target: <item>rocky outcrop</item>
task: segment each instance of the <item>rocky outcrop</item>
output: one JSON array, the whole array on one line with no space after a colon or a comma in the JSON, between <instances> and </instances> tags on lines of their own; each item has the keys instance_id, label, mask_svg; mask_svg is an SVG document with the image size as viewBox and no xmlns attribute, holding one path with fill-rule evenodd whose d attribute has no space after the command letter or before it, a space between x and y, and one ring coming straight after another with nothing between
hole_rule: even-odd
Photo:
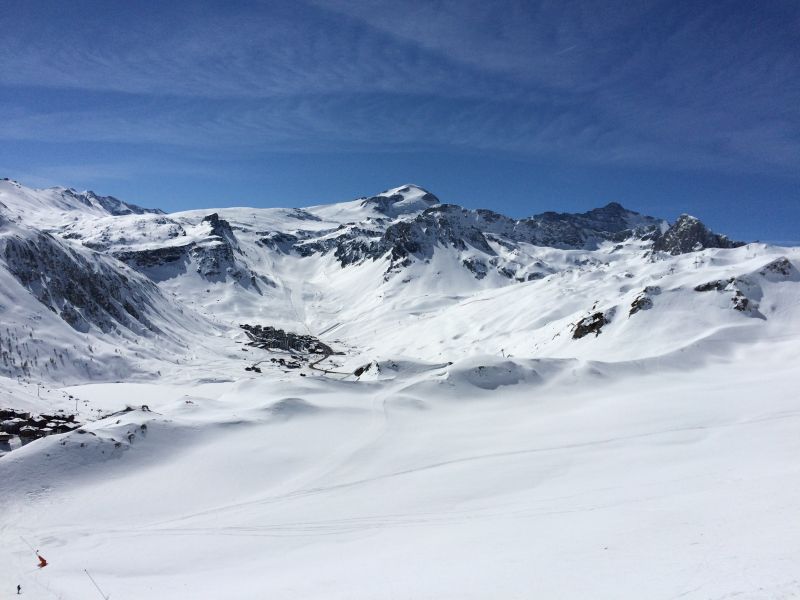
<instances>
[{"instance_id":1,"label":"rocky outcrop","mask_svg":"<svg viewBox=\"0 0 800 600\"><path fill-rule=\"evenodd\" d=\"M652 247L654 252L664 252L675 255L698 251L708 248L732 248L744 245L744 242L738 242L730 240L726 236L714 233L709 229L698 219L692 216L683 214L664 233L657 236Z\"/></svg>"},{"instance_id":2,"label":"rocky outcrop","mask_svg":"<svg viewBox=\"0 0 800 600\"><path fill-rule=\"evenodd\" d=\"M92 191L79 192L71 188L62 191L62 196L67 196L76 201L89 207L99 207L111 215L116 216L134 214L165 214L159 209L150 209L141 207L134 204L128 203L111 196L100 196Z\"/></svg>"},{"instance_id":3,"label":"rocky outcrop","mask_svg":"<svg viewBox=\"0 0 800 600\"><path fill-rule=\"evenodd\" d=\"M717 280L711 281L698 285L694 287L694 291L698 292L721 291L725 290L727 286L735 281L735 278L730 278L726 280Z\"/></svg>"},{"instance_id":4,"label":"rocky outcrop","mask_svg":"<svg viewBox=\"0 0 800 600\"><path fill-rule=\"evenodd\" d=\"M601 243L607 241L623 241L635 236L642 237L651 235L661 227L663 220L645 216L625 208L616 202L612 202L603 207L591 210L584 213L566 213L546 212L518 222L516 228L519 232L513 239L538 245L566 249L594 249Z\"/></svg>"},{"instance_id":5,"label":"rocky outcrop","mask_svg":"<svg viewBox=\"0 0 800 600\"><path fill-rule=\"evenodd\" d=\"M153 299L160 296L160 291L152 282L132 272L124 272L118 263L101 255L87 251L80 252L47 234L33 230L27 230L25 235L11 235L6 237L1 253L10 273L46 307L57 314L74 329L85 332L94 326L107 333L121 326L138 333L147 331L158 333L158 329L146 315L153 308Z\"/></svg>"},{"instance_id":6,"label":"rocky outcrop","mask_svg":"<svg viewBox=\"0 0 800 600\"><path fill-rule=\"evenodd\" d=\"M788 258L781 257L759 268L758 274L767 280L775 282L780 281L800 281L800 272Z\"/></svg>"},{"instance_id":7,"label":"rocky outcrop","mask_svg":"<svg viewBox=\"0 0 800 600\"><path fill-rule=\"evenodd\" d=\"M749 316L767 320L765 316L759 311L759 301L763 295L763 291L755 274L751 274L711 281L695 286L694 290L701 293L716 292L730 294L730 307ZM765 271L761 273L771 273L771 271Z\"/></svg>"},{"instance_id":8,"label":"rocky outcrop","mask_svg":"<svg viewBox=\"0 0 800 600\"><path fill-rule=\"evenodd\" d=\"M258 244L278 253L285 254L290 254L294 250L300 239L297 235L276 231L274 232L262 232L260 237L257 241Z\"/></svg>"},{"instance_id":9,"label":"rocky outcrop","mask_svg":"<svg viewBox=\"0 0 800 600\"><path fill-rule=\"evenodd\" d=\"M259 278L236 257L242 254L238 241L229 222L219 217L217 212L204 217L200 225L207 225L209 229L206 239L181 244L167 245L157 248L147 248L139 250L124 250L113 253L114 257L158 282L186 272L192 264L201 276L211 281L221 281L231 278L245 287L253 286L258 289L257 280L272 285L266 278ZM180 227L180 233L170 237L186 237L185 230Z\"/></svg>"},{"instance_id":10,"label":"rocky outcrop","mask_svg":"<svg viewBox=\"0 0 800 600\"><path fill-rule=\"evenodd\" d=\"M662 289L658 286L648 286L632 301L629 313L629 317L643 310L650 310L653 306L653 302L652 297L660 294Z\"/></svg>"},{"instance_id":11,"label":"rocky outcrop","mask_svg":"<svg viewBox=\"0 0 800 600\"><path fill-rule=\"evenodd\" d=\"M580 339L594 332L596 338L601 332L603 327L610 322L612 315L607 315L602 312L596 312L578 321L574 326L572 339Z\"/></svg>"},{"instance_id":12,"label":"rocky outcrop","mask_svg":"<svg viewBox=\"0 0 800 600\"><path fill-rule=\"evenodd\" d=\"M134 251L125 251L115 252L113 256L137 270L148 270L160 266L174 264L187 261L193 244L187 244L176 246L166 246L159 248Z\"/></svg>"},{"instance_id":13,"label":"rocky outcrop","mask_svg":"<svg viewBox=\"0 0 800 600\"><path fill-rule=\"evenodd\" d=\"M367 260L388 259L388 274L417 261L430 259L437 248L448 248L461 252L475 251L486 258L463 256L461 264L481 280L492 270L507 278L522 281L543 277L547 272L528 273L493 257L497 256L496 245L512 252L520 243L569 249L593 249L605 241L621 241L634 236L654 235L661 227L662 221L630 211L615 203L585 213L575 214L548 212L525 219L516 220L487 209L469 210L456 205L442 204L430 193L420 197L429 204L412 217L399 219L369 219L363 223L343 225L338 230L321 232L315 235L268 234L260 242L283 252L293 251L302 256L333 252L343 267ZM409 202L400 194L365 199L362 203L373 204L379 212L392 216L392 207Z\"/></svg>"}]
</instances>

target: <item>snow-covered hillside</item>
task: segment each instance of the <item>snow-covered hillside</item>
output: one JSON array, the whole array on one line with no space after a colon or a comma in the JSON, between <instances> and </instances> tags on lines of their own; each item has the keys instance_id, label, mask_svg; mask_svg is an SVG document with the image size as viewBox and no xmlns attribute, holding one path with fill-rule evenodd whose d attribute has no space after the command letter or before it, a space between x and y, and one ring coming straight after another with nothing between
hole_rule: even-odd
<instances>
[{"instance_id":1,"label":"snow-covered hillside","mask_svg":"<svg viewBox=\"0 0 800 600\"><path fill-rule=\"evenodd\" d=\"M543 213L523 220L446 203L419 186L407 185L351 201L298 209L233 208L165 214L85 191L29 189L13 181L0 181L0 410L6 410L0 460L0 563L29 598L77 598L98 594L84 569L114 598L675 598L782 598L800 594L794 567L800 559L800 532L792 524L800 502L795 384L800 343L800 250L732 241L685 214L670 222L625 209L615 202L583 214ZM39 571L29 543L51 562Z\"/></svg>"}]
</instances>

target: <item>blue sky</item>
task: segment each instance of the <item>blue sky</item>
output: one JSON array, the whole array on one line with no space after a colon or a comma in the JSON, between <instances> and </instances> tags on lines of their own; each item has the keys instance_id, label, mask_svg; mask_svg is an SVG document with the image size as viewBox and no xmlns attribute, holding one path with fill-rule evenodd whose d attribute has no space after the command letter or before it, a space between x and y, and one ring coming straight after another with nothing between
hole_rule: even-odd
<instances>
[{"instance_id":1,"label":"blue sky","mask_svg":"<svg viewBox=\"0 0 800 600\"><path fill-rule=\"evenodd\" d=\"M448 201L523 216L546 210L585 210L614 200L630 208L671 219L684 211L739 239L800 241L800 2L776 0L762 2L657 0L554 1L394 0L137 1L93 1L5 0L0 21L0 173L34 186L63 185L86 188L164 210L237 205L291 206L343 200L413 181Z\"/></svg>"}]
</instances>

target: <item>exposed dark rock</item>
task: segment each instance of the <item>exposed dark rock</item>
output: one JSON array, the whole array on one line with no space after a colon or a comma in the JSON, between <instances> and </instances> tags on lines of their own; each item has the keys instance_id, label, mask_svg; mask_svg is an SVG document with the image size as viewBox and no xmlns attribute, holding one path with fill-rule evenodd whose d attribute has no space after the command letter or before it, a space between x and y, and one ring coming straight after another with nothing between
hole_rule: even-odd
<instances>
[{"instance_id":1,"label":"exposed dark rock","mask_svg":"<svg viewBox=\"0 0 800 600\"><path fill-rule=\"evenodd\" d=\"M652 249L657 252L664 252L674 255L697 251L707 248L732 248L744 245L744 243L730 240L726 236L713 233L698 219L689 215L683 214L663 234L657 236Z\"/></svg>"},{"instance_id":2,"label":"exposed dark rock","mask_svg":"<svg viewBox=\"0 0 800 600\"><path fill-rule=\"evenodd\" d=\"M648 296L643 294L636 297L633 301L629 312L629 316L631 316L642 310L649 310L653 305L653 300Z\"/></svg>"},{"instance_id":3,"label":"exposed dark rock","mask_svg":"<svg viewBox=\"0 0 800 600\"><path fill-rule=\"evenodd\" d=\"M390 263L386 273L392 273L416 261L429 260L437 247L450 248L459 251L476 250L490 257L496 256L492 243L513 251L519 243L564 248L596 248L599 243L609 240L621 241L636 235L643 236L658 230L663 222L625 209L616 203L581 214L544 213L527 219L515 220L489 210L468 210L455 205L441 204L436 202L410 219L390 222L385 219L373 219L374 229L353 225L341 226L337 232L322 232L293 243L292 249L302 256L333 252L343 267L367 260L387 259ZM391 196L379 196L363 200L384 212L390 212L389 207L403 200L402 194ZM262 239L262 244L285 251L292 238L272 234ZM462 264L478 278L485 277L489 269L481 269L478 257L463 257ZM509 265L496 262L491 266L507 278L525 280L525 276Z\"/></svg>"},{"instance_id":4,"label":"exposed dark rock","mask_svg":"<svg viewBox=\"0 0 800 600\"><path fill-rule=\"evenodd\" d=\"M291 210L287 215L297 220L314 221L318 222L323 219L303 209L296 208Z\"/></svg>"},{"instance_id":5,"label":"exposed dark rock","mask_svg":"<svg viewBox=\"0 0 800 600\"><path fill-rule=\"evenodd\" d=\"M727 280L719 280L711 281L697 286L693 289L698 292L719 291L723 291L727 286L735 281L735 278L730 278Z\"/></svg>"},{"instance_id":6,"label":"exposed dark rock","mask_svg":"<svg viewBox=\"0 0 800 600\"><path fill-rule=\"evenodd\" d=\"M512 279L515 278L516 272L508 267L499 267L498 269L498 273L502 276L508 279Z\"/></svg>"},{"instance_id":7,"label":"exposed dark rock","mask_svg":"<svg viewBox=\"0 0 800 600\"><path fill-rule=\"evenodd\" d=\"M600 334L603 326L610 322L604 314L603 312L597 312L581 320L575 325L573 333L573 339L580 339L593 332L597 336Z\"/></svg>"},{"instance_id":8,"label":"exposed dark rock","mask_svg":"<svg viewBox=\"0 0 800 600\"><path fill-rule=\"evenodd\" d=\"M159 209L151 209L145 208L129 203L120 200L112 196L100 196L91 191L79 192L71 188L63 191L61 195L68 196L89 207L100 207L110 214L116 216L134 214L165 214Z\"/></svg>"},{"instance_id":9,"label":"exposed dark rock","mask_svg":"<svg viewBox=\"0 0 800 600\"><path fill-rule=\"evenodd\" d=\"M290 254L295 245L299 242L298 236L281 232L269 232L264 234L258 241L258 243L272 250L285 254Z\"/></svg>"},{"instance_id":10,"label":"exposed dark rock","mask_svg":"<svg viewBox=\"0 0 800 600\"><path fill-rule=\"evenodd\" d=\"M194 263L198 273L210 281L221 281L231 278L244 287L253 287L260 293L258 281L274 286L267 278L258 276L238 261L236 255L242 253L237 239L230 224L215 212L203 218L201 222L210 225L209 237L203 241L152 249L121 251L114 253L115 257L157 282L187 271L189 263ZM163 266L171 266L171 270L163 271L158 269Z\"/></svg>"},{"instance_id":11,"label":"exposed dark rock","mask_svg":"<svg viewBox=\"0 0 800 600\"><path fill-rule=\"evenodd\" d=\"M789 280L800 281L800 272L788 258L781 257L763 266L759 271L760 275L772 281Z\"/></svg>"},{"instance_id":12,"label":"exposed dark rock","mask_svg":"<svg viewBox=\"0 0 800 600\"><path fill-rule=\"evenodd\" d=\"M708 282L694 287L695 291L702 292L714 291L732 293L731 300L732 307L736 310L747 314L753 317L767 320L766 318L759 310L759 304L757 300L760 298L762 293L759 286L749 276L742 276L738 277L732 277L726 280L717 280Z\"/></svg>"},{"instance_id":13,"label":"exposed dark rock","mask_svg":"<svg viewBox=\"0 0 800 600\"><path fill-rule=\"evenodd\" d=\"M538 245L562 248L578 248L593 249L605 241L622 241L635 236L642 237L659 229L663 221L652 217L644 216L626 209L615 201L605 206L582 213L564 213L546 212L518 222L517 228L523 238L515 237L518 241L524 241Z\"/></svg>"},{"instance_id":14,"label":"exposed dark rock","mask_svg":"<svg viewBox=\"0 0 800 600\"><path fill-rule=\"evenodd\" d=\"M211 227L210 235L218 237L226 241L232 245L238 245L238 244L229 222L219 217L218 213L213 213L204 217L201 222L204 223L208 223Z\"/></svg>"},{"instance_id":15,"label":"exposed dark rock","mask_svg":"<svg viewBox=\"0 0 800 600\"><path fill-rule=\"evenodd\" d=\"M362 206L372 206L376 211L388 216L393 217L412 211L419 210L438 204L439 200L435 195L420 188L415 188L423 193L419 198L411 201L409 206L405 206L405 203L409 202L406 198L405 194L414 191L411 186L404 186L396 190L396 193L389 195L386 193L371 197L362 200Z\"/></svg>"},{"instance_id":16,"label":"exposed dark rock","mask_svg":"<svg viewBox=\"0 0 800 600\"><path fill-rule=\"evenodd\" d=\"M658 286L647 286L633 301L629 313L629 317L642 310L648 310L652 308L653 304L652 296L659 295L662 289Z\"/></svg>"},{"instance_id":17,"label":"exposed dark rock","mask_svg":"<svg viewBox=\"0 0 800 600\"><path fill-rule=\"evenodd\" d=\"M75 329L86 332L92 324L104 332L109 332L121 326L139 333L146 331L159 332L158 328L144 315L154 306L154 299L161 296L160 290L150 281L130 272L126 273L113 261L99 254L87 255L65 245L48 234L31 230L29 237L11 236L6 239L4 257L10 273L43 304L61 317ZM126 307L138 306L135 317Z\"/></svg>"},{"instance_id":18,"label":"exposed dark rock","mask_svg":"<svg viewBox=\"0 0 800 600\"><path fill-rule=\"evenodd\" d=\"M733 308L741 312L748 312L752 310L757 309L758 305L753 302L752 300L745 296L742 292L737 290L731 299L732 301Z\"/></svg>"},{"instance_id":19,"label":"exposed dark rock","mask_svg":"<svg viewBox=\"0 0 800 600\"><path fill-rule=\"evenodd\" d=\"M180 261L187 261L193 244L189 244L178 246L167 246L160 248L135 251L122 251L114 253L115 258L138 270L147 269Z\"/></svg>"},{"instance_id":20,"label":"exposed dark rock","mask_svg":"<svg viewBox=\"0 0 800 600\"><path fill-rule=\"evenodd\" d=\"M483 279L486 275L488 271L487 266L485 262L479 259L473 258L469 258L462 261L462 263L469 271L473 273L476 279Z\"/></svg>"}]
</instances>

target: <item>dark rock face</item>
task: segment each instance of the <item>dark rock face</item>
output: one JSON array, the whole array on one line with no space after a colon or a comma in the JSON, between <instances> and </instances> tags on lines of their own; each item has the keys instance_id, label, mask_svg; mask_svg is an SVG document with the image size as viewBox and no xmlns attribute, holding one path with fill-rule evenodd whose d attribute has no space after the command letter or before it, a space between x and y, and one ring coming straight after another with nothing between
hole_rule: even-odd
<instances>
[{"instance_id":1,"label":"dark rock face","mask_svg":"<svg viewBox=\"0 0 800 600\"><path fill-rule=\"evenodd\" d=\"M89 257L59 242L49 234L33 231L29 237L9 236L3 254L10 273L44 305L57 314L75 329L84 332L94 325L104 332L109 332L120 326L139 333L146 331L160 332L145 315L149 308L154 310L153 299L160 296L160 292L152 282L132 273L125 273L113 261L95 253Z\"/></svg>"},{"instance_id":2,"label":"dark rock face","mask_svg":"<svg viewBox=\"0 0 800 600\"><path fill-rule=\"evenodd\" d=\"M317 233L322 239L315 239L311 235L295 241L288 237L274 234L264 238L261 243L287 252L289 246L301 256L332 252L343 266L370 260L389 259L388 274L416 261L431 259L436 247L449 248L459 251L475 250L490 258L498 256L492 245L496 244L512 251L521 243L570 249L590 249L607 240L621 241L636 235L653 235L661 226L660 220L629 211L615 203L583 214L546 213L522 220L515 220L490 210L469 210L456 205L440 204L431 194L427 201L432 204L413 217L404 220L370 219L375 229L353 224L340 227L338 235L322 232ZM531 277L527 274L517 275L518 269L496 260L483 260L465 256L461 263L479 279L485 277L493 269L506 278L523 281ZM391 207L403 200L401 193L391 196L378 196L364 200L388 215L392 214ZM546 275L540 272L534 278Z\"/></svg>"},{"instance_id":3,"label":"dark rock face","mask_svg":"<svg viewBox=\"0 0 800 600\"><path fill-rule=\"evenodd\" d=\"M165 214L159 209L150 209L141 207L134 204L124 202L112 196L99 196L92 191L88 191L81 193L73 189L67 189L62 193L74 199L87 206L97 206L102 208L110 214L116 216L134 214Z\"/></svg>"},{"instance_id":4,"label":"dark rock face","mask_svg":"<svg viewBox=\"0 0 800 600\"><path fill-rule=\"evenodd\" d=\"M667 231L656 237L653 248L657 252L664 252L675 255L698 251L707 248L732 248L744 245L744 243L729 240L726 236L713 233L700 221L694 217L683 214L677 220Z\"/></svg>"},{"instance_id":5,"label":"dark rock face","mask_svg":"<svg viewBox=\"0 0 800 600\"><path fill-rule=\"evenodd\" d=\"M144 250L122 251L114 253L114 257L156 281L185 272L191 262L196 264L197 272L210 281L220 281L231 277L245 287L253 286L257 288L256 277L251 271L238 262L236 256L242 253L237 239L229 223L214 213L203 218L201 222L210 225L209 237L204 241ZM165 272L159 272L158 267L170 266L172 270Z\"/></svg>"},{"instance_id":6,"label":"dark rock face","mask_svg":"<svg viewBox=\"0 0 800 600\"><path fill-rule=\"evenodd\" d=\"M652 308L653 304L652 299L645 295L640 295L632 301L631 307L629 312L629 316L631 316L642 310L648 310Z\"/></svg>"},{"instance_id":7,"label":"dark rock face","mask_svg":"<svg viewBox=\"0 0 800 600\"><path fill-rule=\"evenodd\" d=\"M662 289L658 286L647 286L633 301L629 313L629 317L637 313L642 310L650 310L653 306L652 296L659 295Z\"/></svg>"},{"instance_id":8,"label":"dark rock face","mask_svg":"<svg viewBox=\"0 0 800 600\"><path fill-rule=\"evenodd\" d=\"M694 290L698 292L719 291L723 291L727 286L735 281L735 278L730 278L727 280L717 280L709 282L695 286Z\"/></svg>"},{"instance_id":9,"label":"dark rock face","mask_svg":"<svg viewBox=\"0 0 800 600\"><path fill-rule=\"evenodd\" d=\"M800 281L800 272L788 258L781 257L763 266L759 271L760 275L771 281L780 281L785 280Z\"/></svg>"},{"instance_id":10,"label":"dark rock face","mask_svg":"<svg viewBox=\"0 0 800 600\"><path fill-rule=\"evenodd\" d=\"M210 235L218 237L228 242L230 245L235 246L238 244L228 221L221 219L217 212L204 217L201 222L204 223L208 223L211 227L211 231Z\"/></svg>"},{"instance_id":11,"label":"dark rock face","mask_svg":"<svg viewBox=\"0 0 800 600\"><path fill-rule=\"evenodd\" d=\"M448 248L461 252L474 250L485 255L485 259L468 256L462 257L461 262L479 280L494 271L507 278L522 281L547 275L547 267L534 274L497 258L497 245L513 252L520 243L564 249L594 249L604 242L621 242L631 238L654 241L653 251L675 254L711 247L731 248L742 244L711 232L698 219L684 215L662 234L664 221L628 210L617 203L611 203L601 208L578 214L547 212L517 221L488 209L470 210L454 205L441 204L431 195L429 207L405 219L371 219L374 229L364 223L341 226L337 231L318 232L298 237L273 235L263 240L264 244L306 256L317 253L333 252L343 267L367 260L388 259L387 276L414 262L430 259L437 247ZM405 199L400 193L389 196L377 196L363 200L388 216L392 215L392 207ZM643 299L640 311L648 301Z\"/></svg>"},{"instance_id":12,"label":"dark rock face","mask_svg":"<svg viewBox=\"0 0 800 600\"><path fill-rule=\"evenodd\" d=\"M396 191L362 199L360 204L372 207L379 216L321 231L263 232L257 243L277 252L305 257L317 254L333 254L343 268L366 261L387 260L386 278L415 262L430 260L437 248L448 248L464 255L459 256L461 264L479 280L494 272L510 280L527 281L545 276L553 270L544 264L533 273L528 265L517 264L505 254L499 257L500 248L512 253L522 244L567 249L594 249L604 242L620 242L632 238L654 241L654 250L678 253L701 247L731 247L739 244L708 231L700 222L684 215L662 235L663 221L628 210L616 202L581 214L547 212L528 218L516 220L490 210L469 210L455 205L441 204L434 194L407 186ZM230 224L215 213L202 218L210 227L209 241L164 249L117 253L117 257L140 270L151 269L157 265L195 262L201 275L211 280L219 280L230 276L240 281L246 281L248 272L235 257L242 252ZM320 220L304 210L296 210L296 218Z\"/></svg>"},{"instance_id":13,"label":"dark rock face","mask_svg":"<svg viewBox=\"0 0 800 600\"><path fill-rule=\"evenodd\" d=\"M597 312L579 321L575 326L573 333L573 339L580 339L593 332L597 336L600 334L603 326L610 322L610 321L603 312Z\"/></svg>"},{"instance_id":14,"label":"dark rock face","mask_svg":"<svg viewBox=\"0 0 800 600\"><path fill-rule=\"evenodd\" d=\"M114 253L114 257L121 261L138 270L144 270L153 268L159 266L188 260L189 254L193 244L179 246L169 246L160 248L137 251L123 251Z\"/></svg>"},{"instance_id":15,"label":"dark rock face","mask_svg":"<svg viewBox=\"0 0 800 600\"><path fill-rule=\"evenodd\" d=\"M661 220L628 210L617 203L613 202L603 207L578 214L546 212L521 221L528 229L528 239L518 240L545 246L568 249L594 249L600 243L606 241L622 241L634 236L642 237L655 231L660 227Z\"/></svg>"},{"instance_id":16,"label":"dark rock face","mask_svg":"<svg viewBox=\"0 0 800 600\"><path fill-rule=\"evenodd\" d=\"M470 258L462 261L462 263L478 280L483 279L486 275L488 271L486 263L481 260L474 258Z\"/></svg>"},{"instance_id":17,"label":"dark rock face","mask_svg":"<svg viewBox=\"0 0 800 600\"><path fill-rule=\"evenodd\" d=\"M731 294L730 299L732 308L749 316L766 320L765 316L759 311L759 300L763 293L756 274L750 274L721 280L715 280L696 286L694 290L701 293L715 291L719 293ZM761 269L758 274L768 280L779 280L790 275L775 274L771 269L765 267L779 263L775 266L779 270L786 265L781 264L779 259Z\"/></svg>"},{"instance_id":18,"label":"dark rock face","mask_svg":"<svg viewBox=\"0 0 800 600\"><path fill-rule=\"evenodd\" d=\"M259 244L272 250L284 254L290 254L300 239L297 235L280 232L268 232L260 234L264 236L257 240Z\"/></svg>"},{"instance_id":19,"label":"dark rock face","mask_svg":"<svg viewBox=\"0 0 800 600\"><path fill-rule=\"evenodd\" d=\"M208 223L211 227L210 236L211 242L193 245L191 253L196 262L198 272L206 278L214 280L223 279L228 273L238 280L244 276L244 270L236 264L235 253L240 252L238 242L229 223L225 220L221 219L216 212L203 218L202 223Z\"/></svg>"},{"instance_id":20,"label":"dark rock face","mask_svg":"<svg viewBox=\"0 0 800 600\"><path fill-rule=\"evenodd\" d=\"M224 279L226 274L230 274L236 278L241 278L241 273L239 268L235 263L235 258L233 249L228 243L220 242L222 243L203 245L196 245L192 247L191 254L197 263L197 270L203 277L213 280L217 280Z\"/></svg>"},{"instance_id":21,"label":"dark rock face","mask_svg":"<svg viewBox=\"0 0 800 600\"><path fill-rule=\"evenodd\" d=\"M732 307L736 310L742 312L747 312L758 309L758 304L754 302L743 294L741 291L737 290L732 297Z\"/></svg>"},{"instance_id":22,"label":"dark rock face","mask_svg":"<svg viewBox=\"0 0 800 600\"><path fill-rule=\"evenodd\" d=\"M314 221L318 222L322 220L321 218L305 210L296 208L291 210L287 215L298 220Z\"/></svg>"}]
</instances>

